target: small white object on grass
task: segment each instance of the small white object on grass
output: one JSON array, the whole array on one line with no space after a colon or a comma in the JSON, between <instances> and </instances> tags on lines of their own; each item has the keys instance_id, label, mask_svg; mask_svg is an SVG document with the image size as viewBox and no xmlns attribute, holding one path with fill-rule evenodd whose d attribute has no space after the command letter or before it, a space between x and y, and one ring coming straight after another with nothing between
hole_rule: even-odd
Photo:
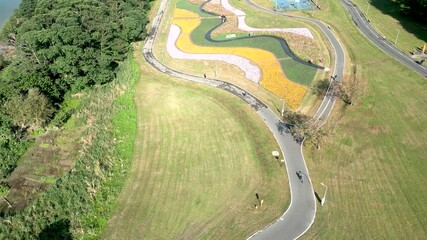
<instances>
[{"instance_id":1,"label":"small white object on grass","mask_svg":"<svg viewBox=\"0 0 427 240\"><path fill-rule=\"evenodd\" d=\"M277 158L278 157L280 156L279 152L277 151L272 151L272 155Z\"/></svg>"}]
</instances>

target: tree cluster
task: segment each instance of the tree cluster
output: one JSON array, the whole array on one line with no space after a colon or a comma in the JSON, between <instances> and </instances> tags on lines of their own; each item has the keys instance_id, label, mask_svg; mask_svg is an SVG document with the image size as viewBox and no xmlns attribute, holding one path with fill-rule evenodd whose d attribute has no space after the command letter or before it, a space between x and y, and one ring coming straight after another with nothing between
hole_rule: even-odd
<instances>
[{"instance_id":1,"label":"tree cluster","mask_svg":"<svg viewBox=\"0 0 427 240\"><path fill-rule=\"evenodd\" d=\"M16 47L16 55L11 64L4 69L1 78L0 98L5 99L17 94L21 91L32 88L38 88L42 94L46 95L51 102L59 102L63 100L64 95L70 91L78 91L86 87L111 81L115 76L117 67L127 54L131 42L143 39L145 32L145 26L148 21L146 15L149 5L147 1L129 0L102 1L98 0L71 0L67 1L35 0L24 0L15 15L4 30L9 42Z\"/></svg>"},{"instance_id":2,"label":"tree cluster","mask_svg":"<svg viewBox=\"0 0 427 240\"><path fill-rule=\"evenodd\" d=\"M285 123L288 125L290 132L295 139L300 142L304 141L312 144L319 149L321 145L325 142L328 136L334 132L334 128L335 124L334 121L330 120L324 124L324 122L313 118L302 113L293 111L286 111L283 118Z\"/></svg>"},{"instance_id":3,"label":"tree cluster","mask_svg":"<svg viewBox=\"0 0 427 240\"><path fill-rule=\"evenodd\" d=\"M327 94L330 96L336 97L340 99L345 103L349 105L352 105L358 96L360 94L361 90L356 78L352 78L346 75L341 81L332 80L331 82L327 79L319 80L313 87L313 94L316 94L319 98L323 98Z\"/></svg>"}]
</instances>

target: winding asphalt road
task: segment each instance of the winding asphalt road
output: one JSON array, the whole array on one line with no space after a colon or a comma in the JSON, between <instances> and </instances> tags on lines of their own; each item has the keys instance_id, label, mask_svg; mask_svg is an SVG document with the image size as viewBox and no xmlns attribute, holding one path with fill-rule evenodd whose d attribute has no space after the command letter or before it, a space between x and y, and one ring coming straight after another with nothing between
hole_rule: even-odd
<instances>
[{"instance_id":1,"label":"winding asphalt road","mask_svg":"<svg viewBox=\"0 0 427 240\"><path fill-rule=\"evenodd\" d=\"M374 29L366 17L355 4L348 0L341 0L341 2L349 13L354 23L367 38L375 45L381 50L389 55L395 59L402 64L424 77L427 77L427 68L415 62L412 58L395 47L395 45L389 41L385 39L377 32Z\"/></svg>"},{"instance_id":2,"label":"winding asphalt road","mask_svg":"<svg viewBox=\"0 0 427 240\"><path fill-rule=\"evenodd\" d=\"M237 96L250 105L263 120L276 139L280 147L285 160L291 191L291 204L284 214L278 219L262 230L259 231L250 237L252 239L296 239L307 231L314 221L316 210L316 202L313 189L307 168L303 156L301 143L294 140L287 127L274 112L258 99L244 90L232 84L223 81L190 75L169 68L158 61L152 53L152 49L168 0L162 0L158 11L153 21L152 27L146 40L143 49L143 54L147 62L160 71L168 75L204 84L227 91ZM335 80L339 81L342 75L344 62L344 54L340 45L330 30L325 25L318 21L304 18L292 17L301 20L312 22L325 32L335 51L335 65L334 70ZM315 117L320 120L324 121L329 114L333 106L334 102L333 97L328 94L323 101ZM301 181L296 173L301 171L305 181ZM252 5L265 11L271 12L261 8L249 2ZM270 13L286 16L275 12Z\"/></svg>"},{"instance_id":3,"label":"winding asphalt road","mask_svg":"<svg viewBox=\"0 0 427 240\"><path fill-rule=\"evenodd\" d=\"M293 149L292 156L293 160L288 162L286 158L286 165L288 169L288 173L291 184L291 204L285 214L281 217L282 221L280 219L260 232L250 237L251 240L260 239L295 239L302 235L309 229L313 222L315 217L316 205L314 197L312 201L308 196L309 192L313 195L313 189L310 180L310 185L300 186L295 187L295 185L300 184L295 177L298 166L295 168L296 162L300 160L306 170L306 168L302 151L302 145L298 145L299 150L299 154ZM309 22L316 25L327 37L332 47L335 54L334 59L334 65L333 72L331 76L331 81L341 81L343 75L345 62L345 57L343 49L330 28L318 20L307 18L289 15L264 8L248 0L245 0L248 4L257 9L264 12L292 19ZM335 101L329 86L328 91L321 104L314 116L314 118L322 124L325 122L331 111ZM285 152L290 150L296 146L288 146L283 149Z\"/></svg>"}]
</instances>

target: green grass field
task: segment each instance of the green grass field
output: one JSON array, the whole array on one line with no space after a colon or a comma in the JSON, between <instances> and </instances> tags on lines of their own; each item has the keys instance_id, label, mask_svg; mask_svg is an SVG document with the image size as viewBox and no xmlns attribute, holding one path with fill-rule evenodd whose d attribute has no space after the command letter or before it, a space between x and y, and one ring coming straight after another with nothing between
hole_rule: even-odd
<instances>
[{"instance_id":1,"label":"green grass field","mask_svg":"<svg viewBox=\"0 0 427 240\"><path fill-rule=\"evenodd\" d=\"M329 12L316 12L316 17L333 26L334 32L347 49L347 56L352 62L357 78L364 90L356 104L343 110L342 106L337 105L333 117L338 117L344 113L337 127L337 132L327 145L318 150L305 149L305 153L310 172L316 191L324 193L320 181L329 186L326 206L319 208L314 225L302 239L426 239L427 193L425 189L427 182L425 175L427 168L425 161L427 154L426 146L427 134L425 127L427 123L427 91L425 79L414 73L376 48L357 30L340 3L335 1L327 1ZM350 71L349 63L346 72Z\"/></svg>"},{"instance_id":2,"label":"green grass field","mask_svg":"<svg viewBox=\"0 0 427 240\"><path fill-rule=\"evenodd\" d=\"M194 239L201 238L230 239L243 238L260 229L281 215L289 203L289 189L285 170L271 155L271 151L279 149L273 137L255 112L237 98L225 92L207 87L170 78L151 69L149 65L142 62L142 77L137 88L135 100L138 110L138 129L134 160L130 175L120 196L115 210L103 234L104 239L138 239L142 236L147 239ZM255 210L256 192L265 200L262 208Z\"/></svg>"}]
</instances>

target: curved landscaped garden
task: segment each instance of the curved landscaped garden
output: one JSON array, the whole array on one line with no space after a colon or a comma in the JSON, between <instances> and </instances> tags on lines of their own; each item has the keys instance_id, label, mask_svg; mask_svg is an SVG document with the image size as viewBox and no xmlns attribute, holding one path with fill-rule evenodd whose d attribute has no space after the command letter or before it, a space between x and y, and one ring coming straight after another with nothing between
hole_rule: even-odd
<instances>
[{"instance_id":1,"label":"curved landscaped garden","mask_svg":"<svg viewBox=\"0 0 427 240\"><path fill-rule=\"evenodd\" d=\"M301 60L292 53L284 40L274 36L262 35L242 34L236 29L237 34L229 39L223 39L215 38L211 33L223 23L223 19L216 15L204 11L201 5L197 5L184 0L179 0L176 6L173 23L181 29L181 34L175 44L181 50L185 52L199 54L230 54L245 57L261 69L260 83L264 87L287 101L288 105L293 108L298 107L314 77L317 70L322 67Z\"/></svg>"}]
</instances>

